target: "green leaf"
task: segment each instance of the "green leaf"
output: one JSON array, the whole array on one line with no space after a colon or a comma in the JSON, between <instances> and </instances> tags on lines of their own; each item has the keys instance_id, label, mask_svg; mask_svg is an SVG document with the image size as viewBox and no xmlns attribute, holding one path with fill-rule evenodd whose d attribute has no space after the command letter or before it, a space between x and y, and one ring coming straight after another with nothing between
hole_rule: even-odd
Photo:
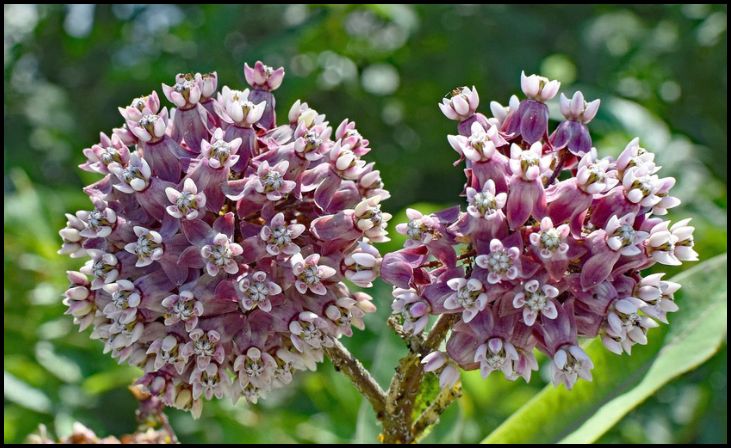
<instances>
[{"instance_id":1,"label":"green leaf","mask_svg":"<svg viewBox=\"0 0 731 448\"><path fill-rule=\"evenodd\" d=\"M683 286L675 297L682 310L671 316L671 324L649 334L648 346L634 346L632 356L617 356L607 351L598 339L592 341L585 349L595 363L592 382L580 381L572 391L550 385L508 419L483 441L483 443L590 443L596 440L628 413L661 387L680 375L693 369L711 357L718 349L725 338L727 326L727 257L725 253L672 278Z\"/></svg>"},{"instance_id":2,"label":"green leaf","mask_svg":"<svg viewBox=\"0 0 731 448\"><path fill-rule=\"evenodd\" d=\"M18 379L4 370L4 398L17 404L27 409L42 413L50 413L52 408L52 402L45 393L37 389Z\"/></svg>"}]
</instances>

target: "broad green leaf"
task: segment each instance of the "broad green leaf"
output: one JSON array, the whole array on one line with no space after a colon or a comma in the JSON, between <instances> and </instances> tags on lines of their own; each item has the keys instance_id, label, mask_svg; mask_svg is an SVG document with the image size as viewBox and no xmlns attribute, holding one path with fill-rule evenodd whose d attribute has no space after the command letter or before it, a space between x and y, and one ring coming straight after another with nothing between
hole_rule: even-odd
<instances>
[{"instance_id":1,"label":"broad green leaf","mask_svg":"<svg viewBox=\"0 0 731 448\"><path fill-rule=\"evenodd\" d=\"M94 374L88 377L83 381L81 386L85 392L91 395L98 395L113 389L131 384L134 380L140 376L140 369L130 366L121 366Z\"/></svg>"},{"instance_id":2,"label":"broad green leaf","mask_svg":"<svg viewBox=\"0 0 731 448\"><path fill-rule=\"evenodd\" d=\"M606 350L598 339L591 342L585 349L595 363L592 382L580 381L572 391L550 385L508 419L482 442L485 443L553 443L558 442L589 443L596 440L629 412L662 386L678 376L700 365L715 353L725 338L727 326L727 257L725 253L672 278L683 286L675 296L681 310L670 317L672 324L650 332L648 346L634 346L632 356L617 356Z\"/></svg>"}]
</instances>

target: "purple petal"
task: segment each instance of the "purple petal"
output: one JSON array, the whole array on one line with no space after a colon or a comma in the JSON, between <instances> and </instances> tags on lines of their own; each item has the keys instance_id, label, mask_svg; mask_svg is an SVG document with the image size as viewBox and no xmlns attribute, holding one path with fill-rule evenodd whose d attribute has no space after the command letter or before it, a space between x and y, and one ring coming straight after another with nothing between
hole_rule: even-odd
<instances>
[{"instance_id":1,"label":"purple petal","mask_svg":"<svg viewBox=\"0 0 731 448\"><path fill-rule=\"evenodd\" d=\"M217 233L222 233L226 235L229 239L233 238L234 232L235 220L233 212L229 212L222 216L216 219L213 224L213 230Z\"/></svg>"},{"instance_id":2,"label":"purple petal","mask_svg":"<svg viewBox=\"0 0 731 448\"><path fill-rule=\"evenodd\" d=\"M532 144L542 139L547 132L548 118L548 109L545 104L529 99L522 101L517 112L520 116L520 133L522 137L527 143Z\"/></svg>"},{"instance_id":3,"label":"purple petal","mask_svg":"<svg viewBox=\"0 0 731 448\"><path fill-rule=\"evenodd\" d=\"M496 193L508 192L508 159L504 156L496 152L491 159L485 162L477 162L472 164L472 173L478 184L472 186L480 192L488 180L492 179L495 184Z\"/></svg>"},{"instance_id":4,"label":"purple petal","mask_svg":"<svg viewBox=\"0 0 731 448\"><path fill-rule=\"evenodd\" d=\"M603 281L610 275L613 267L619 258L620 254L616 252L607 249L597 253L587 260L582 268L581 277L581 285L584 290L594 286Z\"/></svg>"},{"instance_id":5,"label":"purple petal","mask_svg":"<svg viewBox=\"0 0 731 448\"><path fill-rule=\"evenodd\" d=\"M142 293L143 299L139 307L158 311L163 311L161 304L162 300L169 295L174 286L163 271L158 270L137 279L134 283L135 287Z\"/></svg>"},{"instance_id":6,"label":"purple petal","mask_svg":"<svg viewBox=\"0 0 731 448\"><path fill-rule=\"evenodd\" d=\"M180 266L178 261L179 257L173 257L172 261L169 257L165 257L159 261L159 265L165 273L170 281L172 283L176 286L180 286L187 280L189 273L187 268Z\"/></svg>"},{"instance_id":7,"label":"purple petal","mask_svg":"<svg viewBox=\"0 0 731 448\"><path fill-rule=\"evenodd\" d=\"M561 182L546 195L549 202L547 212L552 221L555 226L568 221L582 212L586 211L591 206L592 200L592 195L585 193L578 188L573 178Z\"/></svg>"},{"instance_id":8,"label":"purple petal","mask_svg":"<svg viewBox=\"0 0 731 448\"><path fill-rule=\"evenodd\" d=\"M523 180L516 176L511 179L511 187L506 206L508 223L512 229L516 229L524 224L534 211L534 209L541 206L541 201L545 202L542 185L538 179L528 182Z\"/></svg>"},{"instance_id":9,"label":"purple petal","mask_svg":"<svg viewBox=\"0 0 731 448\"><path fill-rule=\"evenodd\" d=\"M323 216L312 221L310 226L310 230L319 240L326 241L338 239L357 239L361 233L355 226L352 212L341 211L336 214L332 215Z\"/></svg>"},{"instance_id":10,"label":"purple petal","mask_svg":"<svg viewBox=\"0 0 731 448\"><path fill-rule=\"evenodd\" d=\"M192 170L189 175L198 187L199 191L203 191L206 197L206 208L214 213L218 213L225 202L224 190L227 186L228 169L225 168L217 169L212 168L204 161L195 166Z\"/></svg>"},{"instance_id":11,"label":"purple petal","mask_svg":"<svg viewBox=\"0 0 731 448\"><path fill-rule=\"evenodd\" d=\"M165 189L169 187L175 187L174 184L155 178L151 178L148 188L143 191L136 194L139 203L145 211L159 221L162 221L167 216L166 207L168 203L165 193Z\"/></svg>"},{"instance_id":12,"label":"purple petal","mask_svg":"<svg viewBox=\"0 0 731 448\"><path fill-rule=\"evenodd\" d=\"M238 300L236 289L232 281L224 280L219 282L215 289L214 296L217 300L225 300L234 301L234 302Z\"/></svg>"},{"instance_id":13,"label":"purple petal","mask_svg":"<svg viewBox=\"0 0 731 448\"><path fill-rule=\"evenodd\" d=\"M446 350L450 358L459 364L462 368L467 369L476 368L476 364L474 361L474 354L480 343L479 339L467 332L461 331L457 332L454 332L447 342L446 346Z\"/></svg>"},{"instance_id":14,"label":"purple petal","mask_svg":"<svg viewBox=\"0 0 731 448\"><path fill-rule=\"evenodd\" d=\"M315 191L315 195L314 196L316 204L324 210L326 210L338 189L341 183L340 177L331 170L328 171L324 178Z\"/></svg>"},{"instance_id":15,"label":"purple petal","mask_svg":"<svg viewBox=\"0 0 731 448\"><path fill-rule=\"evenodd\" d=\"M405 249L385 255L382 262L381 273L383 280L396 286L407 289L414 275L414 267L419 266L427 257L428 251L425 246L418 246Z\"/></svg>"},{"instance_id":16,"label":"purple petal","mask_svg":"<svg viewBox=\"0 0 731 448\"><path fill-rule=\"evenodd\" d=\"M572 132L571 137L568 143L568 148L571 153L578 156L582 156L591 150L592 144L592 140L587 127L583 124L578 122L571 122Z\"/></svg>"},{"instance_id":17,"label":"purple petal","mask_svg":"<svg viewBox=\"0 0 731 448\"><path fill-rule=\"evenodd\" d=\"M591 218L591 223L598 228L604 228L609 220L612 215L620 216L624 216L630 213L638 213L641 205L631 203L625 198L624 189L620 187L617 187L606 195L597 200L593 207Z\"/></svg>"},{"instance_id":18,"label":"purple petal","mask_svg":"<svg viewBox=\"0 0 731 448\"><path fill-rule=\"evenodd\" d=\"M182 266L187 266L192 268L201 269L205 266L205 262L200 253L199 247L195 246L190 246L183 251L178 258L177 263Z\"/></svg>"},{"instance_id":19,"label":"purple petal","mask_svg":"<svg viewBox=\"0 0 731 448\"><path fill-rule=\"evenodd\" d=\"M176 141L184 141L193 153L197 154L201 152L201 141L209 139L210 135L207 125L207 113L203 107L199 104L195 107L185 110L177 109L173 118L173 129L172 138Z\"/></svg>"},{"instance_id":20,"label":"purple petal","mask_svg":"<svg viewBox=\"0 0 731 448\"><path fill-rule=\"evenodd\" d=\"M268 130L273 129L276 123L275 106L275 99L273 94L269 91L261 89L253 89L249 95L249 100L255 104L260 104L263 100L266 104L264 111L261 118L258 122L258 125Z\"/></svg>"},{"instance_id":21,"label":"purple petal","mask_svg":"<svg viewBox=\"0 0 731 448\"><path fill-rule=\"evenodd\" d=\"M181 222L181 226L183 233L191 244L198 246L202 246L208 243L213 235L213 229L205 222L199 219L195 219L193 220L185 220Z\"/></svg>"},{"instance_id":22,"label":"purple petal","mask_svg":"<svg viewBox=\"0 0 731 448\"><path fill-rule=\"evenodd\" d=\"M237 172L243 172L247 166L252 156L256 153L257 145L256 131L252 128L244 128L233 125L228 127L224 135L224 140L229 142L237 138L242 138L242 143L238 151L239 159L231 169Z\"/></svg>"},{"instance_id":23,"label":"purple petal","mask_svg":"<svg viewBox=\"0 0 731 448\"><path fill-rule=\"evenodd\" d=\"M191 154L188 153L175 142L172 138L165 136L160 141L153 143L140 143L139 147L142 151L144 155L144 159L148 162L153 173L162 179L177 184L181 177L183 166L180 159L190 158Z\"/></svg>"}]
</instances>

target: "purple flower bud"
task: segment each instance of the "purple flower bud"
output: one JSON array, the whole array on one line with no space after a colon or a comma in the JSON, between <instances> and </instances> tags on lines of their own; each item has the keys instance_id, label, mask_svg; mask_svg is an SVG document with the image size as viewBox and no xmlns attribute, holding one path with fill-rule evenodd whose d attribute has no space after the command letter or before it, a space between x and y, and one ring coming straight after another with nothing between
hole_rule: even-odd
<instances>
[{"instance_id":1,"label":"purple flower bud","mask_svg":"<svg viewBox=\"0 0 731 448\"><path fill-rule=\"evenodd\" d=\"M580 91L576 91L570 101L562 92L560 96L560 108L561 112L568 120L572 120L587 124L595 117L601 102L599 99L587 103L584 99L583 93Z\"/></svg>"},{"instance_id":2,"label":"purple flower bud","mask_svg":"<svg viewBox=\"0 0 731 448\"><path fill-rule=\"evenodd\" d=\"M197 218L200 210L204 208L206 203L206 198L204 193L198 193L198 189L194 181L190 178L185 179L182 192L170 187L165 189L166 196L173 205L166 207L167 212L173 217L179 219L183 218L188 220Z\"/></svg>"},{"instance_id":3,"label":"purple flower bud","mask_svg":"<svg viewBox=\"0 0 731 448\"><path fill-rule=\"evenodd\" d=\"M529 98L537 101L544 102L552 99L557 94L560 87L560 82L536 75L525 76L525 72L521 72L521 88L524 94Z\"/></svg>"},{"instance_id":4,"label":"purple flower bud","mask_svg":"<svg viewBox=\"0 0 731 448\"><path fill-rule=\"evenodd\" d=\"M414 289L408 289L394 288L393 295L396 300L392 303L392 309L393 313L399 320L405 333L409 334L418 335L422 333L428 324L431 308L428 302L420 298Z\"/></svg>"},{"instance_id":5,"label":"purple flower bud","mask_svg":"<svg viewBox=\"0 0 731 448\"><path fill-rule=\"evenodd\" d=\"M554 354L550 365L551 379L554 385L564 384L566 388L571 390L579 377L588 381L592 381L591 369L593 369L593 363L585 352L578 345L566 345L560 349Z\"/></svg>"},{"instance_id":6,"label":"purple flower bud","mask_svg":"<svg viewBox=\"0 0 731 448\"><path fill-rule=\"evenodd\" d=\"M505 280L515 280L519 275L518 258L521 250L516 247L505 248L500 240L494 239L490 242L489 253L480 255L475 258L475 264L480 267L488 271L487 279L490 284L495 284Z\"/></svg>"},{"instance_id":7,"label":"purple flower bud","mask_svg":"<svg viewBox=\"0 0 731 448\"><path fill-rule=\"evenodd\" d=\"M262 227L260 234L260 238L266 243L266 251L271 255L277 255L282 254L286 256L291 256L300 252L300 248L292 241L297 238L306 230L303 224L286 224L282 212L272 218L271 223L267 226Z\"/></svg>"},{"instance_id":8,"label":"purple flower bud","mask_svg":"<svg viewBox=\"0 0 731 448\"><path fill-rule=\"evenodd\" d=\"M278 295L282 292L282 288L278 285L267 278L267 273L260 271L249 274L245 274L238 279L237 286L241 294L240 304L243 310L250 311L256 308L266 312L270 312L272 308L270 297Z\"/></svg>"},{"instance_id":9,"label":"purple flower bud","mask_svg":"<svg viewBox=\"0 0 731 448\"><path fill-rule=\"evenodd\" d=\"M592 141L588 129L584 124L577 121L568 120L559 124L555 131L549 137L549 141L551 145L556 151L567 148L570 153L577 156L582 156L591 150L592 146Z\"/></svg>"},{"instance_id":10,"label":"purple flower bud","mask_svg":"<svg viewBox=\"0 0 731 448\"><path fill-rule=\"evenodd\" d=\"M275 69L269 66L264 65L261 61L257 61L253 68L249 66L245 62L244 69L244 73L247 83L253 88L261 89L269 91L274 91L281 85L284 75L284 68L282 67Z\"/></svg>"},{"instance_id":11,"label":"purple flower bud","mask_svg":"<svg viewBox=\"0 0 731 448\"><path fill-rule=\"evenodd\" d=\"M240 127L250 127L261 119L266 105L265 101L255 104L249 100L249 90L233 90L225 85L215 101L214 106L217 113L225 123L234 124Z\"/></svg>"},{"instance_id":12,"label":"purple flower bud","mask_svg":"<svg viewBox=\"0 0 731 448\"><path fill-rule=\"evenodd\" d=\"M363 232L364 236L370 241L375 242L386 242L390 240L387 236L386 228L388 221L392 218L391 214L381 211L380 204L381 196L372 196L359 202L354 209L354 214L356 227Z\"/></svg>"},{"instance_id":13,"label":"purple flower bud","mask_svg":"<svg viewBox=\"0 0 731 448\"><path fill-rule=\"evenodd\" d=\"M514 308L518 309L522 309L522 314L525 325L532 326L540 314L545 318L550 319L555 319L558 315L557 309L553 300L558 296L559 290L551 285L545 284L541 285L538 281L534 279L524 283L521 291L515 294L512 303Z\"/></svg>"},{"instance_id":14,"label":"purple flower bud","mask_svg":"<svg viewBox=\"0 0 731 448\"><path fill-rule=\"evenodd\" d=\"M408 208L406 214L410 221L405 224L398 224L396 227L397 232L402 234L407 237L406 247L421 244L427 244L433 240L441 238L439 220L432 216L425 216L417 210Z\"/></svg>"},{"instance_id":15,"label":"purple flower bud","mask_svg":"<svg viewBox=\"0 0 731 448\"><path fill-rule=\"evenodd\" d=\"M253 190L266 196L267 200L274 201L278 201L293 191L296 185L295 181L285 179L289 165L287 160L282 161L271 167L265 159L259 166L257 170L257 177L253 177L246 187L244 191L249 192Z\"/></svg>"},{"instance_id":16,"label":"purple flower bud","mask_svg":"<svg viewBox=\"0 0 731 448\"><path fill-rule=\"evenodd\" d=\"M179 293L171 295L162 300L161 304L165 308L164 323L167 326L172 326L179 322L184 322L186 331L190 332L197 327L199 317L203 315L204 309L203 303L196 299L192 291L186 290Z\"/></svg>"},{"instance_id":17,"label":"purple flower bud","mask_svg":"<svg viewBox=\"0 0 731 448\"><path fill-rule=\"evenodd\" d=\"M67 254L73 258L78 258L86 255L86 251L83 246L85 239L80 232L86 229L86 225L82 220L75 216L70 214L66 214L67 219L67 223L65 227L58 232L64 242L61 248L58 252L60 254Z\"/></svg>"},{"instance_id":18,"label":"purple flower bud","mask_svg":"<svg viewBox=\"0 0 731 448\"><path fill-rule=\"evenodd\" d=\"M646 314L664 323L668 324L667 315L668 312L674 312L679 309L674 300L673 294L679 289L681 285L674 282L661 280L664 275L663 273L649 275L642 279L637 286L636 295L646 303L640 308Z\"/></svg>"},{"instance_id":19,"label":"purple flower bud","mask_svg":"<svg viewBox=\"0 0 731 448\"><path fill-rule=\"evenodd\" d=\"M128 165L130 155L128 147L117 134L113 134L110 139L105 133L101 132L99 143L82 150L88 161L79 166L82 170L104 174L109 173L108 166L110 163L115 162L123 166Z\"/></svg>"},{"instance_id":20,"label":"purple flower bud","mask_svg":"<svg viewBox=\"0 0 731 448\"><path fill-rule=\"evenodd\" d=\"M479 96L475 87L471 88L465 87L454 88L450 94L451 96L449 99L445 98L438 105L446 117L452 120L464 121L472 116L479 105Z\"/></svg>"},{"instance_id":21,"label":"purple flower bud","mask_svg":"<svg viewBox=\"0 0 731 448\"><path fill-rule=\"evenodd\" d=\"M119 262L116 256L110 253L98 252L79 270L84 274L92 277L92 281L90 286L92 290L100 289L106 284L112 283L116 281L119 275Z\"/></svg>"},{"instance_id":22,"label":"purple flower bud","mask_svg":"<svg viewBox=\"0 0 731 448\"><path fill-rule=\"evenodd\" d=\"M467 212L471 217L489 219L497 214L497 212L501 211L505 205L507 200L507 195L505 192L496 194L495 185L492 179L488 179L481 192L471 187L467 187L466 192L468 204Z\"/></svg>"},{"instance_id":23,"label":"purple flower bud","mask_svg":"<svg viewBox=\"0 0 731 448\"><path fill-rule=\"evenodd\" d=\"M373 282L379 275L380 267L382 260L378 249L362 240L353 251L347 254L343 260L345 267L344 275L349 280L358 286L365 287L371 287Z\"/></svg>"},{"instance_id":24,"label":"purple flower bud","mask_svg":"<svg viewBox=\"0 0 731 448\"><path fill-rule=\"evenodd\" d=\"M484 309L487 304L488 297L484 290L482 283L476 279L453 278L446 283L454 293L450 294L444 302L444 307L449 310L463 310L462 315L462 319L466 324L474 318L476 314Z\"/></svg>"},{"instance_id":25,"label":"purple flower bud","mask_svg":"<svg viewBox=\"0 0 731 448\"><path fill-rule=\"evenodd\" d=\"M295 276L295 286L298 292L305 294L309 290L313 293L319 295L325 295L327 291L323 282L336 274L336 271L332 267L324 265L319 265L320 259L320 254L312 254L303 260L301 253L297 253L291 257L292 271Z\"/></svg>"},{"instance_id":26,"label":"purple flower bud","mask_svg":"<svg viewBox=\"0 0 731 448\"><path fill-rule=\"evenodd\" d=\"M232 242L228 236L222 233L218 233L213 239L213 244L206 245L201 248L201 255L206 261L206 270L209 275L216 276L220 271L224 271L228 274L235 274L239 271L239 267L234 257L241 255L243 253L243 249L241 245Z\"/></svg>"},{"instance_id":27,"label":"purple flower bud","mask_svg":"<svg viewBox=\"0 0 731 448\"><path fill-rule=\"evenodd\" d=\"M139 226L134 226L134 233L138 238L136 242L129 243L123 248L128 252L134 254L137 258L136 267L142 267L147 266L158 260L163 256L164 250L161 236L158 232L149 230Z\"/></svg>"}]
</instances>

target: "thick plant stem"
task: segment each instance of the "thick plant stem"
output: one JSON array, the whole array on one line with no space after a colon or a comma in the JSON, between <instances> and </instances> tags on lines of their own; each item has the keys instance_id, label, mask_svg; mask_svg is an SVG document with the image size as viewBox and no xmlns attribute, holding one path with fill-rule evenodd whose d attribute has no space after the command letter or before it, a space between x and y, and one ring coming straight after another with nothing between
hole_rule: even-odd
<instances>
[{"instance_id":1,"label":"thick plant stem","mask_svg":"<svg viewBox=\"0 0 731 448\"><path fill-rule=\"evenodd\" d=\"M425 435L425 431L437 422L442 413L448 408L450 404L462 395L462 390L461 383L458 382L450 388L442 389L430 406L418 417L413 426L412 431L414 435L414 441L417 442Z\"/></svg>"},{"instance_id":2,"label":"thick plant stem","mask_svg":"<svg viewBox=\"0 0 731 448\"><path fill-rule=\"evenodd\" d=\"M336 369L348 376L355 386L368 400L373 408L379 421L383 419L386 399L385 393L365 367L336 339L333 346L325 348L326 353L331 360Z\"/></svg>"},{"instance_id":3,"label":"thick plant stem","mask_svg":"<svg viewBox=\"0 0 731 448\"><path fill-rule=\"evenodd\" d=\"M425 340L411 345L409 354L401 359L391 383L386 399L385 414L383 420L384 431L382 437L384 443L414 443L415 437L412 415L416 397L424 375L423 369L420 363L422 357L437 349L444 339L454 322L459 318L459 314L441 315Z\"/></svg>"},{"instance_id":4,"label":"thick plant stem","mask_svg":"<svg viewBox=\"0 0 731 448\"><path fill-rule=\"evenodd\" d=\"M441 391L427 409L414 421L414 406L424 375L421 359L428 354L438 349L451 327L459 318L459 313L441 315L426 337L416 337L405 334L395 320L390 320L389 324L404 340L408 345L409 353L401 359L391 382L388 392L384 392L363 365L336 339L332 347L325 348L326 353L337 370L348 376L355 386L369 401L383 427L381 441L385 443L415 443L430 426L434 424L450 404L461 395L461 387L458 382L456 386Z\"/></svg>"}]
</instances>

